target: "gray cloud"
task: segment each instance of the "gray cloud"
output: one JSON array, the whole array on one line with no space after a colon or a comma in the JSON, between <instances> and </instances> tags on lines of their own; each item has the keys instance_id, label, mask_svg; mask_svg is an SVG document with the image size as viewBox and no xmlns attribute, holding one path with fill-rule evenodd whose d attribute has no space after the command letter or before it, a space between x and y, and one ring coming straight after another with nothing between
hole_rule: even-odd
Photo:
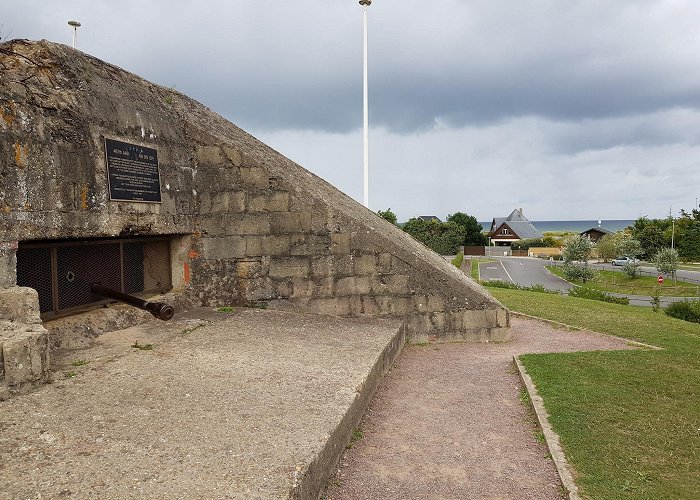
<instances>
[{"instance_id":1,"label":"gray cloud","mask_svg":"<svg viewBox=\"0 0 700 500\"><path fill-rule=\"evenodd\" d=\"M499 0L435 0L431 2L376 0L370 8L371 207L396 209L403 219L422 212L443 215L462 209L487 219L522 205L533 218L605 218L607 212L618 218L665 214L669 204L689 207L700 184L698 161L700 134L700 72L696 64L700 41L696 34L700 3L692 1L631 0L572 2L557 0L518 2ZM71 43L67 19L80 19L79 48L163 85L172 86L200 101L361 200L361 9L355 0L340 2L251 0L223 1L166 0L106 2L87 0L64 2L0 0L0 35Z\"/></svg>"}]
</instances>

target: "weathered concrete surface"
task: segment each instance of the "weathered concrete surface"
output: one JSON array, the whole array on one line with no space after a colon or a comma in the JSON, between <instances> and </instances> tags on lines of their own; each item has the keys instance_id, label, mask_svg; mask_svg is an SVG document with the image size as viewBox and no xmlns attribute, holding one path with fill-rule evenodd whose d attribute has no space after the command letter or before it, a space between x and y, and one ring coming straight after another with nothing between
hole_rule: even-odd
<instances>
[{"instance_id":1,"label":"weathered concrete surface","mask_svg":"<svg viewBox=\"0 0 700 500\"><path fill-rule=\"evenodd\" d=\"M15 282L12 248L24 240L149 235L187 235L188 248L178 249L183 261L174 263L173 281L203 306L267 303L270 307L292 307L318 313L345 316L389 316L404 320L408 335L420 341L430 337L488 341L508 339L509 312L485 290L433 252L336 189L193 100L62 44L17 40L0 45L0 250L0 287ZM163 204L109 201L104 145L105 137L158 149Z\"/></svg>"},{"instance_id":2,"label":"weathered concrete surface","mask_svg":"<svg viewBox=\"0 0 700 500\"><path fill-rule=\"evenodd\" d=\"M13 286L6 288L0 288L0 400L5 399L15 392L33 387L36 383L48 380L49 376L48 368L50 359L48 331L42 326L39 314L37 292L30 288Z\"/></svg>"},{"instance_id":3,"label":"weathered concrete surface","mask_svg":"<svg viewBox=\"0 0 700 500\"><path fill-rule=\"evenodd\" d=\"M0 498L219 498L316 498L363 412L381 376L389 368L404 342L396 321L371 319L340 319L307 314L242 309L230 314L209 312L209 321L177 319L170 323L152 323L102 335L90 349L58 352L56 381L35 391L0 403ZM153 344L153 350L137 350L130 345Z\"/></svg>"}]
</instances>

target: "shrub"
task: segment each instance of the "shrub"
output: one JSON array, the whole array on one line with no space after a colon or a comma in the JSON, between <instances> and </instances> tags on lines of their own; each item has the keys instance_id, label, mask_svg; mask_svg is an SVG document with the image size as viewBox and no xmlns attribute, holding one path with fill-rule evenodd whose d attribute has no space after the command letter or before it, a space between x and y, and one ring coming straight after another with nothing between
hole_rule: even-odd
<instances>
[{"instance_id":1,"label":"shrub","mask_svg":"<svg viewBox=\"0 0 700 500\"><path fill-rule=\"evenodd\" d=\"M461 251L452 259L451 263L456 267L460 270L464 259L464 255Z\"/></svg>"},{"instance_id":2,"label":"shrub","mask_svg":"<svg viewBox=\"0 0 700 500\"><path fill-rule=\"evenodd\" d=\"M569 291L569 296L574 297L583 298L600 301L625 305L629 305L629 299L625 297L617 297L602 291L585 287L577 286Z\"/></svg>"},{"instance_id":3,"label":"shrub","mask_svg":"<svg viewBox=\"0 0 700 500\"><path fill-rule=\"evenodd\" d=\"M622 270L624 274L631 278L635 278L639 276L639 270L638 265L632 262L626 262L623 266Z\"/></svg>"},{"instance_id":4,"label":"shrub","mask_svg":"<svg viewBox=\"0 0 700 500\"><path fill-rule=\"evenodd\" d=\"M663 311L669 316L689 322L700 323L700 301L696 300L685 300L678 302L673 302Z\"/></svg>"},{"instance_id":5,"label":"shrub","mask_svg":"<svg viewBox=\"0 0 700 500\"><path fill-rule=\"evenodd\" d=\"M595 271L586 264L575 264L571 262L565 262L562 268L565 278L570 281L579 281L585 283L595 278Z\"/></svg>"},{"instance_id":6,"label":"shrub","mask_svg":"<svg viewBox=\"0 0 700 500\"><path fill-rule=\"evenodd\" d=\"M660 273L671 274L675 282L675 274L678 267L679 259L678 253L675 249L669 248L663 248L657 252L655 259L656 268Z\"/></svg>"}]
</instances>

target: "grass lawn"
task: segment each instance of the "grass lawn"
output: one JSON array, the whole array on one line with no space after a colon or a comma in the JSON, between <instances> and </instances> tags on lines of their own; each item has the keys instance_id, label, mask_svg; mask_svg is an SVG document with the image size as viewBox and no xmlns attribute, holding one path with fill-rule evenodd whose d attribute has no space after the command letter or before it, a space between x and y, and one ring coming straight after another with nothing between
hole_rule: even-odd
<instances>
[{"instance_id":1,"label":"grass lawn","mask_svg":"<svg viewBox=\"0 0 700 500\"><path fill-rule=\"evenodd\" d=\"M583 495L595 499L637 498L642 499L700 499L700 325L678 320L644 307L626 306L564 296L505 289L489 288L492 294L513 310L663 347L662 351L642 350L631 351L525 355L521 358L544 400L552 425L561 438L567 457L578 473L576 480Z\"/></svg>"},{"instance_id":2,"label":"grass lawn","mask_svg":"<svg viewBox=\"0 0 700 500\"><path fill-rule=\"evenodd\" d=\"M644 295L649 296L653 294L654 289L658 284L656 277L646 276L640 276L636 278L631 278L621 272L601 270L596 270L596 277L592 280L586 283L574 281L572 283L608 292L612 292L636 295ZM698 297L698 285L688 283L680 282L673 286L671 279L666 279L664 283L660 286L660 295L665 296L692 297ZM557 276L564 278L564 274L562 268L557 266L547 266L547 269Z\"/></svg>"},{"instance_id":3,"label":"grass lawn","mask_svg":"<svg viewBox=\"0 0 700 500\"><path fill-rule=\"evenodd\" d=\"M496 262L496 260L483 257L474 257L470 257L471 261L470 277L473 279L478 281L480 276L479 273L479 264L482 263Z\"/></svg>"}]
</instances>

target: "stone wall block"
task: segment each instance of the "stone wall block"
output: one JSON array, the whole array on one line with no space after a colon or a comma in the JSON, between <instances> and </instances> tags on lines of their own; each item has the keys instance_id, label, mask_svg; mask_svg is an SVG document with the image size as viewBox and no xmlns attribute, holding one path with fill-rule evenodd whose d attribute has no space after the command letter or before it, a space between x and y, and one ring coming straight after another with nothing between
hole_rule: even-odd
<instances>
[{"instance_id":1,"label":"stone wall block","mask_svg":"<svg viewBox=\"0 0 700 500\"><path fill-rule=\"evenodd\" d=\"M464 316L460 310L455 312L443 313L441 312L433 314L438 315L442 315L445 319L445 323L443 329L449 332L457 333L461 331L465 326Z\"/></svg>"},{"instance_id":2,"label":"stone wall block","mask_svg":"<svg viewBox=\"0 0 700 500\"><path fill-rule=\"evenodd\" d=\"M239 289L243 292L242 294L246 301L251 302L266 300L271 300L277 298L277 289L274 282L269 279L245 279L239 281Z\"/></svg>"},{"instance_id":3,"label":"stone wall block","mask_svg":"<svg viewBox=\"0 0 700 500\"><path fill-rule=\"evenodd\" d=\"M336 296L335 284L335 280L331 277L326 277L328 278L323 278L313 281L313 298L327 298L331 297Z\"/></svg>"},{"instance_id":4,"label":"stone wall block","mask_svg":"<svg viewBox=\"0 0 700 500\"><path fill-rule=\"evenodd\" d=\"M378 272L383 274L387 274L391 273L392 269L392 254L384 252L379 254L377 260Z\"/></svg>"},{"instance_id":5,"label":"stone wall block","mask_svg":"<svg viewBox=\"0 0 700 500\"><path fill-rule=\"evenodd\" d=\"M506 328L510 328L510 311L506 309L500 308L497 311L497 323L499 327Z\"/></svg>"},{"instance_id":6,"label":"stone wall block","mask_svg":"<svg viewBox=\"0 0 700 500\"><path fill-rule=\"evenodd\" d=\"M272 236L249 236L245 237L246 243L246 256L277 256L289 254L290 246L290 239L288 235Z\"/></svg>"},{"instance_id":7,"label":"stone wall block","mask_svg":"<svg viewBox=\"0 0 700 500\"><path fill-rule=\"evenodd\" d=\"M270 262L270 269L269 273L271 277L276 278L308 277L310 273L310 262L308 258L300 257L273 257Z\"/></svg>"},{"instance_id":8,"label":"stone wall block","mask_svg":"<svg viewBox=\"0 0 700 500\"><path fill-rule=\"evenodd\" d=\"M433 326L428 315L426 314L412 314L405 319L405 323L408 336L415 342L427 342L428 338L427 336L428 332L432 331Z\"/></svg>"},{"instance_id":9,"label":"stone wall block","mask_svg":"<svg viewBox=\"0 0 700 500\"><path fill-rule=\"evenodd\" d=\"M13 287L0 289L0 319L17 323L32 324L41 324L38 294L36 290L28 287L11 286Z\"/></svg>"},{"instance_id":10,"label":"stone wall block","mask_svg":"<svg viewBox=\"0 0 700 500\"><path fill-rule=\"evenodd\" d=\"M324 208L320 207L318 209L314 208L312 215L312 219L311 223L313 231L317 233L331 233L338 230L332 213Z\"/></svg>"},{"instance_id":11,"label":"stone wall block","mask_svg":"<svg viewBox=\"0 0 700 500\"><path fill-rule=\"evenodd\" d=\"M462 311L462 315L465 329L475 329L487 327L489 326L485 310L466 310ZM494 323L495 326L495 320Z\"/></svg>"},{"instance_id":12,"label":"stone wall block","mask_svg":"<svg viewBox=\"0 0 700 500\"><path fill-rule=\"evenodd\" d=\"M429 331L434 332L440 332L445 331L447 325L449 320L445 313L441 312L433 312L428 315L428 319L430 324ZM451 329L455 324L450 324Z\"/></svg>"},{"instance_id":13,"label":"stone wall block","mask_svg":"<svg viewBox=\"0 0 700 500\"><path fill-rule=\"evenodd\" d=\"M354 316L359 316L364 314L363 304L362 297L358 296L349 296L348 299L348 303L349 315Z\"/></svg>"},{"instance_id":14,"label":"stone wall block","mask_svg":"<svg viewBox=\"0 0 700 500\"><path fill-rule=\"evenodd\" d=\"M337 279L335 287L337 296L366 295L370 294L372 290L371 281L369 276L353 276L349 277L345 277Z\"/></svg>"},{"instance_id":15,"label":"stone wall block","mask_svg":"<svg viewBox=\"0 0 700 500\"><path fill-rule=\"evenodd\" d=\"M269 178L266 172L263 168L252 166L254 167L239 167L239 173L241 181L246 187L261 189L267 189L269 186Z\"/></svg>"},{"instance_id":16,"label":"stone wall block","mask_svg":"<svg viewBox=\"0 0 700 500\"><path fill-rule=\"evenodd\" d=\"M350 304L348 298L332 297L334 298L326 298L314 299L309 302L309 307L314 311L320 314L336 316L348 316L350 313Z\"/></svg>"},{"instance_id":17,"label":"stone wall block","mask_svg":"<svg viewBox=\"0 0 700 500\"><path fill-rule=\"evenodd\" d=\"M226 234L231 235L263 235L270 234L270 220L268 214L252 214L245 213L241 214L235 214L229 217L224 221L220 221L227 224L226 230Z\"/></svg>"},{"instance_id":18,"label":"stone wall block","mask_svg":"<svg viewBox=\"0 0 700 500\"><path fill-rule=\"evenodd\" d=\"M370 295L361 295L362 312L364 315L373 316L379 315L380 309L374 297Z\"/></svg>"},{"instance_id":19,"label":"stone wall block","mask_svg":"<svg viewBox=\"0 0 700 500\"><path fill-rule=\"evenodd\" d=\"M310 233L311 229L311 212L274 212L270 214L270 221L271 233L276 234Z\"/></svg>"},{"instance_id":20,"label":"stone wall block","mask_svg":"<svg viewBox=\"0 0 700 500\"><path fill-rule=\"evenodd\" d=\"M49 348L48 333L43 327L39 327L40 331L22 332L16 332L10 339L5 339L2 345L5 374L5 381L9 386L13 386L40 380L47 375L49 363Z\"/></svg>"},{"instance_id":21,"label":"stone wall block","mask_svg":"<svg viewBox=\"0 0 700 500\"><path fill-rule=\"evenodd\" d=\"M227 236L225 237L214 237L202 238L202 257L206 259L229 259L246 257L246 242L244 237L238 236Z\"/></svg>"},{"instance_id":22,"label":"stone wall block","mask_svg":"<svg viewBox=\"0 0 700 500\"><path fill-rule=\"evenodd\" d=\"M212 193L206 192L199 194L200 208L200 212L204 214L231 213L238 213L243 211L245 206L245 193L240 191L225 191Z\"/></svg>"},{"instance_id":23,"label":"stone wall block","mask_svg":"<svg viewBox=\"0 0 700 500\"><path fill-rule=\"evenodd\" d=\"M259 278L264 275L261 260L237 260L234 264L234 275L240 279L248 279Z\"/></svg>"},{"instance_id":24,"label":"stone wall block","mask_svg":"<svg viewBox=\"0 0 700 500\"><path fill-rule=\"evenodd\" d=\"M406 296L411 294L411 291L409 287L409 277L406 275L378 275L372 277L371 285L372 289L372 293L379 295L385 295ZM429 311L434 309L428 307Z\"/></svg>"},{"instance_id":25,"label":"stone wall block","mask_svg":"<svg viewBox=\"0 0 700 500\"><path fill-rule=\"evenodd\" d=\"M427 300L427 306L429 311L445 311L445 302L443 297L436 295L428 295Z\"/></svg>"},{"instance_id":26,"label":"stone wall block","mask_svg":"<svg viewBox=\"0 0 700 500\"><path fill-rule=\"evenodd\" d=\"M331 254L349 254L351 248L350 239L350 235L347 233L331 233Z\"/></svg>"},{"instance_id":27,"label":"stone wall block","mask_svg":"<svg viewBox=\"0 0 700 500\"><path fill-rule=\"evenodd\" d=\"M18 245L18 241L0 241L0 287L10 287L16 285L16 252Z\"/></svg>"},{"instance_id":28,"label":"stone wall block","mask_svg":"<svg viewBox=\"0 0 700 500\"><path fill-rule=\"evenodd\" d=\"M376 300L380 313L384 315L405 315L412 312L412 302L410 298L403 297L383 296L378 296Z\"/></svg>"},{"instance_id":29,"label":"stone wall block","mask_svg":"<svg viewBox=\"0 0 700 500\"><path fill-rule=\"evenodd\" d=\"M196 152L197 162L199 166L208 167L222 167L227 165L228 161L221 147L208 145L204 146L198 146Z\"/></svg>"},{"instance_id":30,"label":"stone wall block","mask_svg":"<svg viewBox=\"0 0 700 500\"><path fill-rule=\"evenodd\" d=\"M376 274L377 270L377 257L372 254L363 254L365 255L354 256L354 275L372 275Z\"/></svg>"},{"instance_id":31,"label":"stone wall block","mask_svg":"<svg viewBox=\"0 0 700 500\"><path fill-rule=\"evenodd\" d=\"M427 296L418 294L420 295L414 295L412 299L415 310L420 313L425 313L429 311L428 307Z\"/></svg>"},{"instance_id":32,"label":"stone wall block","mask_svg":"<svg viewBox=\"0 0 700 500\"><path fill-rule=\"evenodd\" d=\"M304 255L315 256L328 254L330 251L330 237L327 235L319 235L311 234L304 238L299 240L296 244L292 244L289 253L292 255Z\"/></svg>"},{"instance_id":33,"label":"stone wall block","mask_svg":"<svg viewBox=\"0 0 700 500\"><path fill-rule=\"evenodd\" d=\"M251 196L247 208L249 212L287 212L289 209L289 194L286 192L274 192L270 194Z\"/></svg>"},{"instance_id":34,"label":"stone wall block","mask_svg":"<svg viewBox=\"0 0 700 500\"><path fill-rule=\"evenodd\" d=\"M227 146L223 146L222 149L225 155L231 164L237 167L241 166L242 162L242 158L241 154L239 150L235 148Z\"/></svg>"}]
</instances>

